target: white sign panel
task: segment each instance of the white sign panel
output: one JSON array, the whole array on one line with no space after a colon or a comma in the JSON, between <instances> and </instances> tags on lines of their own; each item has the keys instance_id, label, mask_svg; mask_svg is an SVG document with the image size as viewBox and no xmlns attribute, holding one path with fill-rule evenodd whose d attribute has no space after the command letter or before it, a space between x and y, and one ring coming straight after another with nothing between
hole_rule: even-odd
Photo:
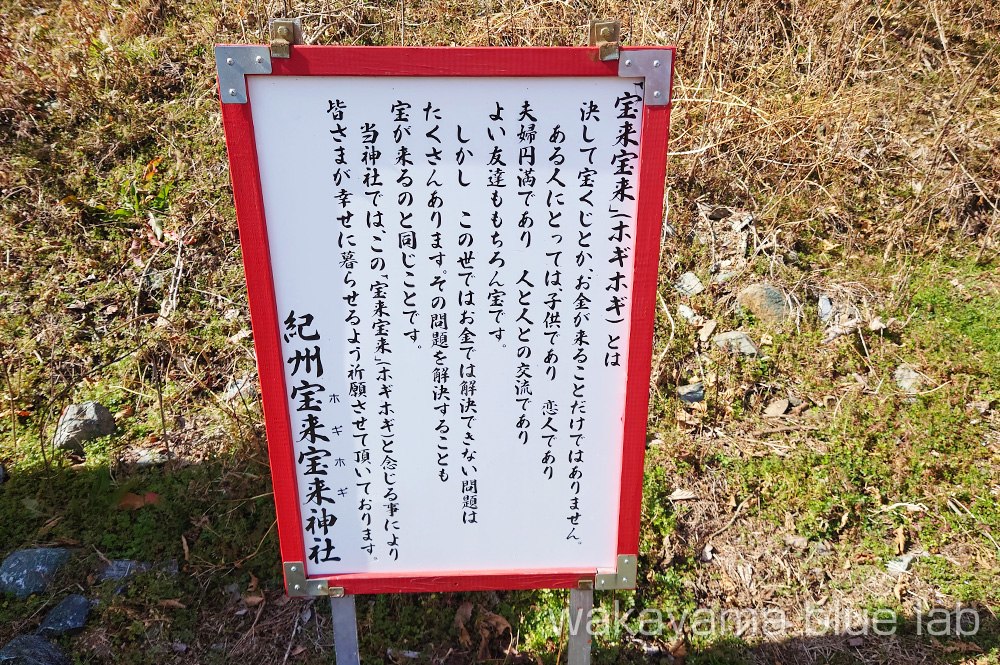
<instances>
[{"instance_id":1,"label":"white sign panel","mask_svg":"<svg viewBox=\"0 0 1000 665\"><path fill-rule=\"evenodd\" d=\"M248 78L279 321L309 575L372 572L510 570L615 567L621 461L642 97L639 80L624 78L445 78L281 76Z\"/></svg>"}]
</instances>

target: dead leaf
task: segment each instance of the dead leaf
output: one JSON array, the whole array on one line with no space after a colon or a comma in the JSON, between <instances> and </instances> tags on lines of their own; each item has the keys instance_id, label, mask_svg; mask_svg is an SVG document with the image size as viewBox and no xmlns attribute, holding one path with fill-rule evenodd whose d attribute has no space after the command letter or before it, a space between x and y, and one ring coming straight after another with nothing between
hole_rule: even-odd
<instances>
[{"instance_id":1,"label":"dead leaf","mask_svg":"<svg viewBox=\"0 0 1000 665\"><path fill-rule=\"evenodd\" d=\"M306 651L306 647L304 645L300 645L293 649L290 655L294 657L299 655Z\"/></svg>"},{"instance_id":2,"label":"dead leaf","mask_svg":"<svg viewBox=\"0 0 1000 665\"><path fill-rule=\"evenodd\" d=\"M459 632L459 642L466 648L471 647L471 638L465 626L466 622L470 620L473 607L472 602L465 602L458 609L455 616L455 625Z\"/></svg>"},{"instance_id":3,"label":"dead leaf","mask_svg":"<svg viewBox=\"0 0 1000 665\"><path fill-rule=\"evenodd\" d=\"M698 498L696 493L687 489L675 489L667 498L672 501L680 501L697 499Z\"/></svg>"},{"instance_id":4,"label":"dead leaf","mask_svg":"<svg viewBox=\"0 0 1000 665\"><path fill-rule=\"evenodd\" d=\"M983 649L973 642L966 642L961 640L957 640L949 643L948 645L944 646L944 651L947 653L983 653Z\"/></svg>"},{"instance_id":5,"label":"dead leaf","mask_svg":"<svg viewBox=\"0 0 1000 665\"><path fill-rule=\"evenodd\" d=\"M157 166L162 162L162 157L157 157L147 163L144 170L143 179L145 181L149 181L158 173Z\"/></svg>"},{"instance_id":6,"label":"dead leaf","mask_svg":"<svg viewBox=\"0 0 1000 665\"><path fill-rule=\"evenodd\" d=\"M783 537L783 542L785 545L794 549L803 550L807 548L809 542L806 537L792 534L785 534Z\"/></svg>"},{"instance_id":7,"label":"dead leaf","mask_svg":"<svg viewBox=\"0 0 1000 665\"><path fill-rule=\"evenodd\" d=\"M185 605L176 599L167 599L159 601L158 606L171 609L186 609L186 605Z\"/></svg>"},{"instance_id":8,"label":"dead leaf","mask_svg":"<svg viewBox=\"0 0 1000 665\"><path fill-rule=\"evenodd\" d=\"M142 496L129 492L122 496L117 505L121 509L135 510L147 505L154 505L158 503L160 499L160 495L152 492L147 492Z\"/></svg>"},{"instance_id":9,"label":"dead leaf","mask_svg":"<svg viewBox=\"0 0 1000 665\"><path fill-rule=\"evenodd\" d=\"M249 572L251 580L247 590L249 592L253 592L257 590L259 585L259 580L253 574Z\"/></svg>"},{"instance_id":10,"label":"dead leaf","mask_svg":"<svg viewBox=\"0 0 1000 665\"><path fill-rule=\"evenodd\" d=\"M134 413L134 408L130 405L128 405L123 408L117 412L113 416L116 421L126 418L131 417Z\"/></svg>"},{"instance_id":11,"label":"dead leaf","mask_svg":"<svg viewBox=\"0 0 1000 665\"><path fill-rule=\"evenodd\" d=\"M265 599L263 595L255 596L251 596L243 596L243 600L247 605L251 607L255 607L263 603Z\"/></svg>"},{"instance_id":12,"label":"dead leaf","mask_svg":"<svg viewBox=\"0 0 1000 665\"><path fill-rule=\"evenodd\" d=\"M144 268L144 263L141 257L141 241L138 239L133 239L129 248L129 255L136 267L140 268Z\"/></svg>"},{"instance_id":13,"label":"dead leaf","mask_svg":"<svg viewBox=\"0 0 1000 665\"><path fill-rule=\"evenodd\" d=\"M48 522L40 528L38 532L36 537L40 538L48 533L53 528L64 518L60 517L56 517Z\"/></svg>"},{"instance_id":14,"label":"dead leaf","mask_svg":"<svg viewBox=\"0 0 1000 665\"><path fill-rule=\"evenodd\" d=\"M897 555L903 555L906 550L906 532L904 526L899 526L895 532L895 549Z\"/></svg>"},{"instance_id":15,"label":"dead leaf","mask_svg":"<svg viewBox=\"0 0 1000 665\"><path fill-rule=\"evenodd\" d=\"M906 575L900 575L900 576L895 585L893 591L895 597L898 603L903 604L902 596L907 588Z\"/></svg>"},{"instance_id":16,"label":"dead leaf","mask_svg":"<svg viewBox=\"0 0 1000 665\"><path fill-rule=\"evenodd\" d=\"M184 554L184 558L186 562L190 562L190 553L188 544L186 538L182 534L181 538L182 542L182 546Z\"/></svg>"}]
</instances>

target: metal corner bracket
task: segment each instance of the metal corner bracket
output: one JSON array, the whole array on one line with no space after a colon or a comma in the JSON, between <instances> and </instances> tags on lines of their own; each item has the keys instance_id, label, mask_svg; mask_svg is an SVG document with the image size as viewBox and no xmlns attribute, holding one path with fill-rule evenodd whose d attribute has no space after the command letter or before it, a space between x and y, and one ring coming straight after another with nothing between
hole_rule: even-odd
<instances>
[{"instance_id":1,"label":"metal corner bracket","mask_svg":"<svg viewBox=\"0 0 1000 665\"><path fill-rule=\"evenodd\" d=\"M265 46L237 45L215 46L215 54L222 104L245 104L248 100L245 75L270 74L272 70L270 49Z\"/></svg>"},{"instance_id":2,"label":"metal corner bracket","mask_svg":"<svg viewBox=\"0 0 1000 665\"><path fill-rule=\"evenodd\" d=\"M284 572L286 584L286 592L289 597L317 597L322 596L343 597L345 592L343 587L330 587L328 581L324 579L310 580L306 578L305 567L302 562L284 562Z\"/></svg>"},{"instance_id":3,"label":"metal corner bracket","mask_svg":"<svg viewBox=\"0 0 1000 665\"><path fill-rule=\"evenodd\" d=\"M600 61L611 61L619 59L621 24L619 20L605 21L591 20L589 45L598 47L598 57Z\"/></svg>"},{"instance_id":4,"label":"metal corner bracket","mask_svg":"<svg viewBox=\"0 0 1000 665\"><path fill-rule=\"evenodd\" d=\"M619 77L644 77L644 104L651 106L664 106L670 104L673 51L664 49L641 49L624 51L620 54L618 73Z\"/></svg>"},{"instance_id":5,"label":"metal corner bracket","mask_svg":"<svg viewBox=\"0 0 1000 665\"><path fill-rule=\"evenodd\" d=\"M628 554L626 555L618 555L617 560L617 566L615 572L599 572L595 577L594 589L599 590L624 589L633 589L636 587L637 567L637 555Z\"/></svg>"},{"instance_id":6,"label":"metal corner bracket","mask_svg":"<svg viewBox=\"0 0 1000 665\"><path fill-rule=\"evenodd\" d=\"M303 41L300 19L292 19L282 18L271 20L269 24L271 57L285 59L290 58L291 45L301 45Z\"/></svg>"}]
</instances>

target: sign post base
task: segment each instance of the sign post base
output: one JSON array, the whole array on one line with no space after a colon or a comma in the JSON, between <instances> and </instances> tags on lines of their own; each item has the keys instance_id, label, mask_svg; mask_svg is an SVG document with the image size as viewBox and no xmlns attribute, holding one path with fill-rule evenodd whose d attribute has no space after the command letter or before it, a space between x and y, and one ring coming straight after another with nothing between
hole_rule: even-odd
<instances>
[{"instance_id":1,"label":"sign post base","mask_svg":"<svg viewBox=\"0 0 1000 665\"><path fill-rule=\"evenodd\" d=\"M355 603L353 594L341 597L330 597L336 661L336 665L360 665Z\"/></svg>"},{"instance_id":2,"label":"sign post base","mask_svg":"<svg viewBox=\"0 0 1000 665\"><path fill-rule=\"evenodd\" d=\"M568 665L590 665L591 645L592 640L589 629L590 615L593 608L594 589L571 589L569 597L569 618ZM576 630L571 629L575 624Z\"/></svg>"}]
</instances>

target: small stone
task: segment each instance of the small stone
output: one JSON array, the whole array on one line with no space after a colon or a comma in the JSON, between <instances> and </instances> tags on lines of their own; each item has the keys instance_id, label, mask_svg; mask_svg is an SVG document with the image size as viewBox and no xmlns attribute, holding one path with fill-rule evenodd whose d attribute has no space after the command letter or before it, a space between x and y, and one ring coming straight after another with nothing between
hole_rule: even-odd
<instances>
[{"instance_id":1,"label":"small stone","mask_svg":"<svg viewBox=\"0 0 1000 665\"><path fill-rule=\"evenodd\" d=\"M691 307L682 304L678 306L678 316L693 325L699 325L702 319L702 317L695 312Z\"/></svg>"},{"instance_id":2,"label":"small stone","mask_svg":"<svg viewBox=\"0 0 1000 665\"><path fill-rule=\"evenodd\" d=\"M788 399L790 407L797 407L803 404L803 401L799 398L795 396L790 396Z\"/></svg>"},{"instance_id":3,"label":"small stone","mask_svg":"<svg viewBox=\"0 0 1000 665\"><path fill-rule=\"evenodd\" d=\"M701 561L706 563L711 562L714 557L714 548L711 544L707 544L702 551L700 557Z\"/></svg>"},{"instance_id":4,"label":"small stone","mask_svg":"<svg viewBox=\"0 0 1000 665\"><path fill-rule=\"evenodd\" d=\"M45 590L57 570L68 561L70 550L62 548L30 549L15 551L6 558L0 566L0 592L12 592L20 599Z\"/></svg>"},{"instance_id":5,"label":"small stone","mask_svg":"<svg viewBox=\"0 0 1000 665\"><path fill-rule=\"evenodd\" d=\"M700 402L704 400L704 388L702 382L700 382L678 387L677 389L677 393L680 399L685 402L692 403Z\"/></svg>"},{"instance_id":6,"label":"small stone","mask_svg":"<svg viewBox=\"0 0 1000 665\"><path fill-rule=\"evenodd\" d=\"M782 290L769 285L754 284L749 286L739 293L737 297L737 302L763 321L771 323L780 323L789 317L791 313Z\"/></svg>"},{"instance_id":7,"label":"small stone","mask_svg":"<svg viewBox=\"0 0 1000 665\"><path fill-rule=\"evenodd\" d=\"M46 637L52 637L79 630L83 628L90 610L90 601L85 597L79 594L71 594L50 611L39 628L37 634Z\"/></svg>"},{"instance_id":8,"label":"small stone","mask_svg":"<svg viewBox=\"0 0 1000 665\"><path fill-rule=\"evenodd\" d=\"M864 639L861 637L850 638L847 642L848 646L855 647L861 647L864 643Z\"/></svg>"},{"instance_id":9,"label":"small stone","mask_svg":"<svg viewBox=\"0 0 1000 665\"><path fill-rule=\"evenodd\" d=\"M913 366L904 363L895 370L893 377L900 390L907 393L912 394L917 392L923 381L922 376L917 372Z\"/></svg>"},{"instance_id":10,"label":"small stone","mask_svg":"<svg viewBox=\"0 0 1000 665\"><path fill-rule=\"evenodd\" d=\"M763 416L769 418L774 418L782 416L786 413L791 402L787 399L773 400L764 411Z\"/></svg>"},{"instance_id":11,"label":"small stone","mask_svg":"<svg viewBox=\"0 0 1000 665\"><path fill-rule=\"evenodd\" d=\"M744 355L752 356L757 354L758 351L756 346L750 337L746 333L738 331L733 331L719 334L714 337L714 342L718 347L729 350L738 352Z\"/></svg>"},{"instance_id":12,"label":"small stone","mask_svg":"<svg viewBox=\"0 0 1000 665\"><path fill-rule=\"evenodd\" d=\"M709 320L699 329L699 338L702 343L707 343L717 328L717 321L713 320Z\"/></svg>"},{"instance_id":13,"label":"small stone","mask_svg":"<svg viewBox=\"0 0 1000 665\"><path fill-rule=\"evenodd\" d=\"M713 283L719 284L723 284L727 282L737 276L737 272L724 271L714 275L712 279Z\"/></svg>"},{"instance_id":14,"label":"small stone","mask_svg":"<svg viewBox=\"0 0 1000 665\"><path fill-rule=\"evenodd\" d=\"M162 465L166 463L174 455L168 455L160 451L143 449L138 451L138 455L136 459L135 463L138 468L143 468Z\"/></svg>"},{"instance_id":15,"label":"small stone","mask_svg":"<svg viewBox=\"0 0 1000 665\"><path fill-rule=\"evenodd\" d=\"M109 580L120 581L133 576L147 572L152 568L152 564L128 560L113 560L99 573L97 579L98 583L104 582Z\"/></svg>"},{"instance_id":16,"label":"small stone","mask_svg":"<svg viewBox=\"0 0 1000 665\"><path fill-rule=\"evenodd\" d=\"M829 541L823 540L818 543L815 550L817 555L822 556L833 554L834 550L832 545Z\"/></svg>"},{"instance_id":17,"label":"small stone","mask_svg":"<svg viewBox=\"0 0 1000 665\"><path fill-rule=\"evenodd\" d=\"M34 635L23 635L15 638L0 650L0 664L7 665L71 665L71 662L59 648L40 636Z\"/></svg>"},{"instance_id":18,"label":"small stone","mask_svg":"<svg viewBox=\"0 0 1000 665\"><path fill-rule=\"evenodd\" d=\"M704 291L704 286L699 278L692 272L687 272L682 274L675 287L680 293L686 296L694 296Z\"/></svg>"},{"instance_id":19,"label":"small stone","mask_svg":"<svg viewBox=\"0 0 1000 665\"><path fill-rule=\"evenodd\" d=\"M833 314L833 305L831 299L826 294L819 296L818 305L818 312L820 320L825 323L830 320Z\"/></svg>"},{"instance_id":20,"label":"small stone","mask_svg":"<svg viewBox=\"0 0 1000 665\"><path fill-rule=\"evenodd\" d=\"M713 221L718 221L729 217L732 215L732 211L730 209L723 207L716 207L709 213L708 218Z\"/></svg>"},{"instance_id":21,"label":"small stone","mask_svg":"<svg viewBox=\"0 0 1000 665\"><path fill-rule=\"evenodd\" d=\"M256 381L256 376L248 376L231 380L225 389L224 398L227 401L245 401L249 403L257 399L258 393Z\"/></svg>"},{"instance_id":22,"label":"small stone","mask_svg":"<svg viewBox=\"0 0 1000 665\"><path fill-rule=\"evenodd\" d=\"M898 577L909 570L916 556L915 552L894 558L887 562L887 572L894 577Z\"/></svg>"},{"instance_id":23,"label":"small stone","mask_svg":"<svg viewBox=\"0 0 1000 665\"><path fill-rule=\"evenodd\" d=\"M115 430L115 423L113 415L107 408L96 402L86 402L67 406L63 412L58 422L53 443L56 449L79 453L83 454L83 443L90 440L113 434Z\"/></svg>"},{"instance_id":24,"label":"small stone","mask_svg":"<svg viewBox=\"0 0 1000 665\"><path fill-rule=\"evenodd\" d=\"M792 534L785 534L782 540L785 545L791 548L801 550L808 548L808 540L806 537Z\"/></svg>"}]
</instances>

